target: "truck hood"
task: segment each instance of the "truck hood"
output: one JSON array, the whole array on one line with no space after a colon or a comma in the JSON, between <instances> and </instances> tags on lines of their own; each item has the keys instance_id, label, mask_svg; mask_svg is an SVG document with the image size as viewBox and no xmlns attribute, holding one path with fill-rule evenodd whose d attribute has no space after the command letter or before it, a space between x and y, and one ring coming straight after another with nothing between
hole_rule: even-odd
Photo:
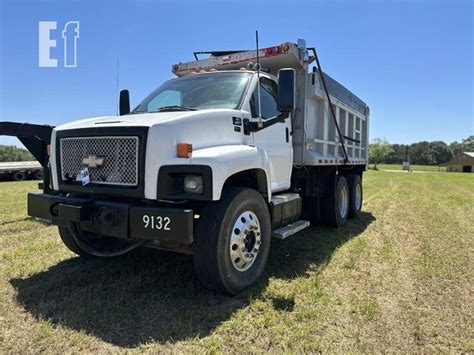
<instances>
[{"instance_id":1,"label":"truck hood","mask_svg":"<svg viewBox=\"0 0 474 355\"><path fill-rule=\"evenodd\" d=\"M89 118L75 121L58 126L54 129L57 131L87 128L114 127L129 127L133 126L146 127L151 127L155 125L169 123L184 119L186 120L202 118L205 116L209 116L224 115L222 116L236 115L241 116L241 112L237 110L219 109L204 109L206 110L192 111L174 111L168 112L146 113L132 114L121 116L108 116Z\"/></svg>"},{"instance_id":2,"label":"truck hood","mask_svg":"<svg viewBox=\"0 0 474 355\"><path fill-rule=\"evenodd\" d=\"M220 109L154 113L119 116L99 117L76 121L56 127L53 132L51 142L51 151L58 151L57 140L57 134L62 133L66 135L80 137L83 129L91 129L97 137L110 135L111 127L127 136L127 130L131 132L133 128L143 127L147 128L147 134L145 160L145 196L152 199L156 198L157 180L160 167L164 165L205 164L210 165L214 159L207 152L207 148L218 147L217 154L225 152L226 147L231 146L240 147L247 144L250 138L243 133L241 120L234 119L251 115L245 111ZM187 159L177 157L176 148L178 143L187 143L192 144L194 157ZM54 172L59 168L56 159L58 154L51 154L51 166ZM58 174L53 174L53 186L58 189Z\"/></svg>"}]
</instances>

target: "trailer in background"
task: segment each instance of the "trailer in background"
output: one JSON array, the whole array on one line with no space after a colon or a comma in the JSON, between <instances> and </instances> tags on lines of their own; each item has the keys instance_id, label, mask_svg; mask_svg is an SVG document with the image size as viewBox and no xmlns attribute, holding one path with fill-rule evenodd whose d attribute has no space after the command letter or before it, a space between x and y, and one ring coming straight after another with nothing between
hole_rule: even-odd
<instances>
[{"instance_id":1,"label":"trailer in background","mask_svg":"<svg viewBox=\"0 0 474 355\"><path fill-rule=\"evenodd\" d=\"M43 180L43 168L39 162L35 161L24 161L22 162L0 162L0 179L5 180L22 181L28 179Z\"/></svg>"}]
</instances>

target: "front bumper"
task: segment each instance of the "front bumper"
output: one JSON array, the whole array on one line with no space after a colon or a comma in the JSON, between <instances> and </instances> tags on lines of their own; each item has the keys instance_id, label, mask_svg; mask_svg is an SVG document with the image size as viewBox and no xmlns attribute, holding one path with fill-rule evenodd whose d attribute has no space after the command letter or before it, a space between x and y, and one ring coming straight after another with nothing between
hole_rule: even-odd
<instances>
[{"instance_id":1,"label":"front bumper","mask_svg":"<svg viewBox=\"0 0 474 355\"><path fill-rule=\"evenodd\" d=\"M100 235L132 240L169 241L185 244L191 244L193 240L193 221L194 215L192 210L175 208L153 207L129 203L102 201L37 193L28 193L28 215L45 220L60 226L66 226L70 223L78 223L81 230Z\"/></svg>"}]
</instances>

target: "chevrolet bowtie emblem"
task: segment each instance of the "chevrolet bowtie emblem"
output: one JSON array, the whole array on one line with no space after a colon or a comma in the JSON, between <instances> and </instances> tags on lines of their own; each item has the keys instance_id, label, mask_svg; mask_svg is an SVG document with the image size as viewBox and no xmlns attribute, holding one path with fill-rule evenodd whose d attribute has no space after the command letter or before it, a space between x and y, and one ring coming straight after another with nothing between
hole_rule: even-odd
<instances>
[{"instance_id":1,"label":"chevrolet bowtie emblem","mask_svg":"<svg viewBox=\"0 0 474 355\"><path fill-rule=\"evenodd\" d=\"M83 164L90 168L95 168L100 167L104 164L105 158L101 157L99 157L96 155L90 155L82 161Z\"/></svg>"}]
</instances>

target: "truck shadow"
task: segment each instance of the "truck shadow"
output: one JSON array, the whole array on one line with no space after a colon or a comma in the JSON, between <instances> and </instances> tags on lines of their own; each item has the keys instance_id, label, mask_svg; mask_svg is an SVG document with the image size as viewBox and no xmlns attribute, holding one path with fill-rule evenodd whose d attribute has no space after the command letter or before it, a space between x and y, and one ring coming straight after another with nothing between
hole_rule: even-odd
<instances>
[{"instance_id":1,"label":"truck shadow","mask_svg":"<svg viewBox=\"0 0 474 355\"><path fill-rule=\"evenodd\" d=\"M239 309L246 308L251 298L262 296L270 277L290 279L303 276L309 271L324 268L337 247L362 233L376 219L369 213L362 213L359 219L349 221L345 227L337 230L320 227L310 228L286 240L273 240L266 274L261 283L245 294L235 297L229 297L206 290L197 279L193 267L192 257L149 249L139 249L117 259L90 260L86 261L79 258L72 258L61 262L44 271L23 279L16 278L9 281L17 293L16 302L38 319L90 334L118 346L130 348L149 341L176 342L184 339L206 336ZM292 311L294 300L277 298L271 300L275 308Z\"/></svg>"}]
</instances>

